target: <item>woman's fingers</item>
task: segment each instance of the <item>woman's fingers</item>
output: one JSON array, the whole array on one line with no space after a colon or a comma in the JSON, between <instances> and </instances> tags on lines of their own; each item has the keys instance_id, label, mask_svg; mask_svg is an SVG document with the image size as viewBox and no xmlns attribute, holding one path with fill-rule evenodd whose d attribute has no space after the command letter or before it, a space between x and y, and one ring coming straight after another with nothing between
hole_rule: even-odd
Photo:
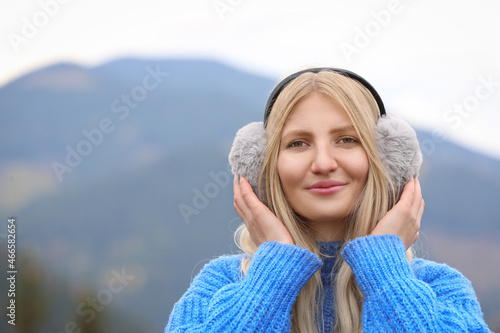
<instances>
[{"instance_id":1,"label":"woman's fingers","mask_svg":"<svg viewBox=\"0 0 500 333\"><path fill-rule=\"evenodd\" d=\"M406 184L403 189L399 202L397 204L401 205L405 205L409 208L412 207L414 199L415 193L416 184L414 179L410 179Z\"/></svg>"},{"instance_id":2,"label":"woman's fingers","mask_svg":"<svg viewBox=\"0 0 500 333\"><path fill-rule=\"evenodd\" d=\"M417 179L411 179L408 183L408 188L406 188L407 192L406 200L408 205L403 213L402 217L403 221L402 227L406 229L406 238L403 238L405 245L407 249L418 239L419 235L420 223L423 212L420 208L421 208L423 199L422 199L420 183ZM421 211L422 214L418 213Z\"/></svg>"},{"instance_id":3,"label":"woman's fingers","mask_svg":"<svg viewBox=\"0 0 500 333\"><path fill-rule=\"evenodd\" d=\"M420 183L418 180L414 180L414 189L413 196L412 209L412 213L417 214L418 210L419 210L422 203L422 195L421 190Z\"/></svg>"},{"instance_id":4,"label":"woman's fingers","mask_svg":"<svg viewBox=\"0 0 500 333\"><path fill-rule=\"evenodd\" d=\"M401 238L407 249L418 239L421 219L423 214L425 204L422 198L421 189L419 181L412 178L405 186L402 193L399 201L386 215L377 225L372 234L377 235L390 234L394 234Z\"/></svg>"},{"instance_id":5,"label":"woman's fingers","mask_svg":"<svg viewBox=\"0 0 500 333\"><path fill-rule=\"evenodd\" d=\"M256 208L255 207L257 203L261 203L253 191L253 190L250 184L246 178L242 177L240 177L240 182L241 194L246 206L250 209Z\"/></svg>"},{"instance_id":6,"label":"woman's fingers","mask_svg":"<svg viewBox=\"0 0 500 333\"><path fill-rule=\"evenodd\" d=\"M252 209L255 209L256 204L255 200L260 203L259 199L254 194L250 184L244 177L240 177L240 182L235 177L234 183L235 205L235 209L237 208L241 214L239 212L240 217L248 217L252 214Z\"/></svg>"},{"instance_id":7,"label":"woman's fingers","mask_svg":"<svg viewBox=\"0 0 500 333\"><path fill-rule=\"evenodd\" d=\"M249 182L244 177L240 177L240 181L234 180L234 206L236 211L245 224L254 243L258 246L262 243L268 241L276 241L284 243L293 244L293 240L285 227L277 218L258 198L255 194Z\"/></svg>"},{"instance_id":8,"label":"woman's fingers","mask_svg":"<svg viewBox=\"0 0 500 333\"><path fill-rule=\"evenodd\" d=\"M244 211L247 209L243 206L247 206L246 205L242 197L240 185L236 177L235 177L233 182L234 196L234 207L238 214L243 220L244 214L245 216Z\"/></svg>"},{"instance_id":9,"label":"woman's fingers","mask_svg":"<svg viewBox=\"0 0 500 333\"><path fill-rule=\"evenodd\" d=\"M412 207L412 214L417 217L416 218L418 229L420 229L420 224L424 209L425 204L423 199L422 196L420 182L417 180L415 180L415 192L414 201Z\"/></svg>"}]
</instances>

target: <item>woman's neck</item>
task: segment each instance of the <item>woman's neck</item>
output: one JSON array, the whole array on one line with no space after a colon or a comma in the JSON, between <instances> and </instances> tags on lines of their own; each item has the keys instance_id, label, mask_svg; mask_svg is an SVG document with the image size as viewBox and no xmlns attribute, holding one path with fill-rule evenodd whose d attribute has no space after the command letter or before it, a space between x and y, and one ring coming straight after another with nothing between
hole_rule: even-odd
<instances>
[{"instance_id":1,"label":"woman's neck","mask_svg":"<svg viewBox=\"0 0 500 333\"><path fill-rule=\"evenodd\" d=\"M308 225L316 240L322 242L329 242L340 241L344 240L345 235L346 231L346 221L305 221L307 225Z\"/></svg>"}]
</instances>

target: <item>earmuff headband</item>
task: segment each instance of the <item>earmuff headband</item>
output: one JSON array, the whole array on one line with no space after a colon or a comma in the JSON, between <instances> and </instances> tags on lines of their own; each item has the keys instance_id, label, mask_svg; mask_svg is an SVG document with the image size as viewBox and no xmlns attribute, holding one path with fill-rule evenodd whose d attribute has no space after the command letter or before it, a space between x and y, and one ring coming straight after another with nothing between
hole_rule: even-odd
<instances>
[{"instance_id":1,"label":"earmuff headband","mask_svg":"<svg viewBox=\"0 0 500 333\"><path fill-rule=\"evenodd\" d=\"M386 115L386 113L384 105L380 96L373 86L367 81L362 77L355 73L344 69L327 67L321 67L317 68L312 68L300 71L290 75L284 79L274 88L269 97L266 104L264 119L264 126L267 127L267 121L272 108L276 100L283 89L293 80L299 76L305 73L311 72L312 73L317 73L321 71L330 71L338 73L355 80L361 84L368 89L374 98L378 106L381 117Z\"/></svg>"}]
</instances>

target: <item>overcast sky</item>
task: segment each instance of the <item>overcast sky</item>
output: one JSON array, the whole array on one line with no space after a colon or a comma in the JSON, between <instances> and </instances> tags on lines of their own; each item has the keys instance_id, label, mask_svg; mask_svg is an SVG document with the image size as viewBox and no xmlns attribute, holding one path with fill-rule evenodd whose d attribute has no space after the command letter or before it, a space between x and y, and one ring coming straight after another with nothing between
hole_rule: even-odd
<instances>
[{"instance_id":1,"label":"overcast sky","mask_svg":"<svg viewBox=\"0 0 500 333\"><path fill-rule=\"evenodd\" d=\"M427 148L439 143L442 135L468 147L500 158L500 19L500 2L495 0L459 1L446 0L336 1L193 0L189 1L151 0L132 1L128 0L62 0L14 1L0 0L0 86L25 73L56 62L69 61L91 66L121 57L183 57L216 59L242 69L277 79L295 70L308 66L333 66L347 68L365 76L379 90L389 110L398 113L416 126L432 130L436 135Z\"/></svg>"}]
</instances>

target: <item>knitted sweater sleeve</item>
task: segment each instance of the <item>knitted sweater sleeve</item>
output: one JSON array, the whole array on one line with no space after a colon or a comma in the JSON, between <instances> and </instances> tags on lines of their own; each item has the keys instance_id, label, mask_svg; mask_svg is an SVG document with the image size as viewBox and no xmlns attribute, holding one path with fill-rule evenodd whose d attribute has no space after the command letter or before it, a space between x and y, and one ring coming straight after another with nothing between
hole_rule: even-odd
<instances>
[{"instance_id":1,"label":"knitted sweater sleeve","mask_svg":"<svg viewBox=\"0 0 500 333\"><path fill-rule=\"evenodd\" d=\"M400 238L394 235L368 236L356 239L348 243L341 254L352 269L357 283L363 293L362 325L364 333L373 332L490 332L483 319L480 307L473 289L470 283L462 274L446 265L420 259L414 259L411 266L405 256L405 247Z\"/></svg>"},{"instance_id":2,"label":"knitted sweater sleeve","mask_svg":"<svg viewBox=\"0 0 500 333\"><path fill-rule=\"evenodd\" d=\"M247 273L243 278L239 276L239 263L235 257L221 257L207 264L193 281L189 289L175 305L164 332L289 332L291 323L291 313L292 306L301 288L321 266L322 262L316 255L300 247L273 242L268 242L260 245L252 260Z\"/></svg>"}]
</instances>

